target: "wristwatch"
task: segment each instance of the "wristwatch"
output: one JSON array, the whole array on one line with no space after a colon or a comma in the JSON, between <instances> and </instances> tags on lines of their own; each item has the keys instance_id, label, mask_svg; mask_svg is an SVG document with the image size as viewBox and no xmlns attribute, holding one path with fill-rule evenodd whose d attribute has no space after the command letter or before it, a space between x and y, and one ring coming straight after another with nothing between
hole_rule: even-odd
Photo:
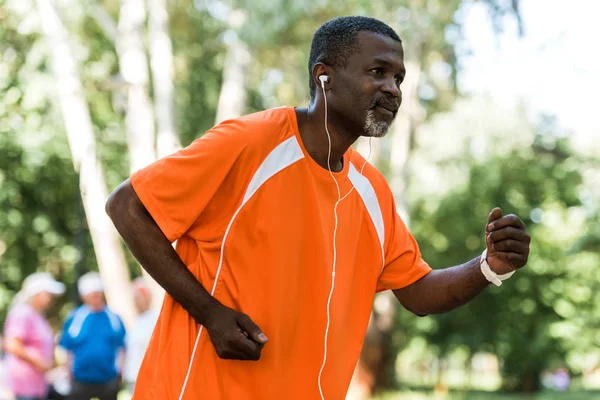
<instances>
[{"instance_id":1,"label":"wristwatch","mask_svg":"<svg viewBox=\"0 0 600 400\"><path fill-rule=\"evenodd\" d=\"M483 252L480 259L480 268L482 273L487 280L496 286L501 286L503 281L510 278L516 271L513 271L506 274L499 275L492 271L487 261L487 247Z\"/></svg>"}]
</instances>

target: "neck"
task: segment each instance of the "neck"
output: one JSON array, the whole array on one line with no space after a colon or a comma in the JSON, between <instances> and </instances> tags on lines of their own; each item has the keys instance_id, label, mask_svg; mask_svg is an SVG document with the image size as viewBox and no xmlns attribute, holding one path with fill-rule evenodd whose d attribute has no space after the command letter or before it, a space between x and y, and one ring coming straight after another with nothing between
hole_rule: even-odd
<instances>
[{"instance_id":1,"label":"neck","mask_svg":"<svg viewBox=\"0 0 600 400\"><path fill-rule=\"evenodd\" d=\"M320 98L306 108L300 108L296 109L299 132L306 150L314 161L322 167L326 169L328 168L329 143L325 126L325 104L320 102ZM346 130L341 123L337 123L335 118L328 112L327 125L331 140L330 167L332 171L337 172L341 171L343 167L342 159L344 154L353 143L357 140L360 134Z\"/></svg>"},{"instance_id":2,"label":"neck","mask_svg":"<svg viewBox=\"0 0 600 400\"><path fill-rule=\"evenodd\" d=\"M100 312L104 310L105 306L104 304L100 305L90 305L86 304L90 311L96 313L96 312Z\"/></svg>"}]
</instances>

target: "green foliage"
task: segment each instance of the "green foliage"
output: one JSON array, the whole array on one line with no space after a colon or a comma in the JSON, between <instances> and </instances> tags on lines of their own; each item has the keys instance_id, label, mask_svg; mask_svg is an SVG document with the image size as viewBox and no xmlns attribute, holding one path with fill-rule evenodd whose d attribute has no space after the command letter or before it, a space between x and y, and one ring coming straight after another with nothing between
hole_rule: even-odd
<instances>
[{"instance_id":1,"label":"green foliage","mask_svg":"<svg viewBox=\"0 0 600 400\"><path fill-rule=\"evenodd\" d=\"M219 36L225 31L225 24L211 17L208 12L190 8L190 1L174 1L170 11L170 21L171 35L175 60L175 106L178 132L184 146L200 136L214 125L222 78L225 46Z\"/></svg>"},{"instance_id":2,"label":"green foliage","mask_svg":"<svg viewBox=\"0 0 600 400\"><path fill-rule=\"evenodd\" d=\"M96 262L89 236L84 237L76 247L74 237L84 229L85 223L80 204L78 180L73 168L66 138L58 129L56 115L50 111L50 101L46 96L50 81L44 74L43 51L35 34L27 35L18 34L19 21L16 15L4 12L0 32L2 39L0 46L0 145L0 249L0 263L2 272L0 280L0 323L4 320L10 301L27 275L38 270L49 271L68 284L75 280L73 265L82 257L85 264L92 268Z\"/></svg>"},{"instance_id":3,"label":"green foliage","mask_svg":"<svg viewBox=\"0 0 600 400\"><path fill-rule=\"evenodd\" d=\"M536 136L533 146L516 150L505 156L487 156L484 162L471 161L465 185L456 188L442 198L425 198L416 203L412 212L412 230L426 259L435 269L459 264L478 255L485 246L484 231L488 213L495 206L501 207L504 212L518 215L524 220L532 237L530 260L527 266L499 289L491 287L466 306L447 314L427 318L430 322L421 324L421 332L442 356L458 346L467 346L471 352L486 351L497 354L503 361L505 385L508 389L534 390L539 387L539 373L546 368L563 365L570 349L574 349L574 336L578 341L587 336L586 345L598 346L596 336L586 330L583 313L591 318L599 301L590 283L598 287L598 274L593 270L598 264L598 257L580 254L577 258L568 252L580 235L580 229L587 228L579 198L581 176L578 170L580 162L566 140L543 132Z\"/></svg>"}]
</instances>

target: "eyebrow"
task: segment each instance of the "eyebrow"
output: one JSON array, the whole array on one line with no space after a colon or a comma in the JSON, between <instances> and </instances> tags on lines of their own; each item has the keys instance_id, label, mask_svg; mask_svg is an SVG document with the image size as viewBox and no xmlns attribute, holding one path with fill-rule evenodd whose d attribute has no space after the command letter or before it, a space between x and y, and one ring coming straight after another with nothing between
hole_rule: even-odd
<instances>
[{"instance_id":1,"label":"eyebrow","mask_svg":"<svg viewBox=\"0 0 600 400\"><path fill-rule=\"evenodd\" d=\"M374 63L382 65L393 68L396 66L394 64L384 59L380 58L376 58L373 60L373 64ZM406 70L403 64L402 67L402 68L399 74L403 77L406 75Z\"/></svg>"}]
</instances>

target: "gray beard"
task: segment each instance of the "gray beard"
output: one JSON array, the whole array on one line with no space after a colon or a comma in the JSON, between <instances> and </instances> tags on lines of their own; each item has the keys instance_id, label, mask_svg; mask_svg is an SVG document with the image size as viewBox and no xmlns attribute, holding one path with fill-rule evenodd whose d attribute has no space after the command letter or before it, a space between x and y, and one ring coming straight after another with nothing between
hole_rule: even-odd
<instances>
[{"instance_id":1,"label":"gray beard","mask_svg":"<svg viewBox=\"0 0 600 400\"><path fill-rule=\"evenodd\" d=\"M379 138L384 137L388 133L390 126L386 121L378 121L375 117L373 109L368 109L365 120L364 131L366 137L372 137Z\"/></svg>"}]
</instances>

